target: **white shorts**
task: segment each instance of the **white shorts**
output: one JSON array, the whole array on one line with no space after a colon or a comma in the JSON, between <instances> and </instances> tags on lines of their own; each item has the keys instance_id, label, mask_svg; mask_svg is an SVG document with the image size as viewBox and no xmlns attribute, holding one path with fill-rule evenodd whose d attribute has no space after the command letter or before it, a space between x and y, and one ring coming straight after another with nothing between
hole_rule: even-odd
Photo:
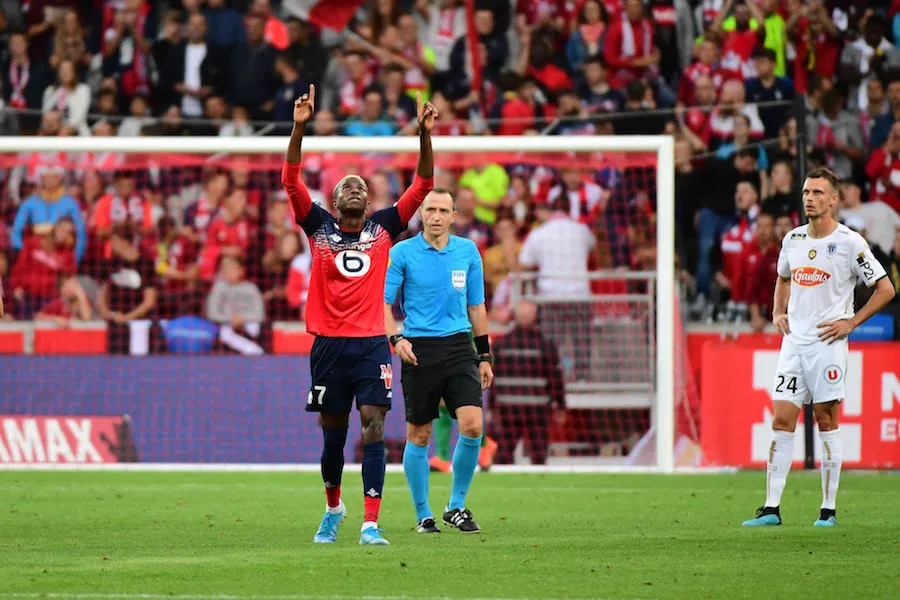
<instances>
[{"instance_id":1,"label":"white shorts","mask_svg":"<svg viewBox=\"0 0 900 600\"><path fill-rule=\"evenodd\" d=\"M796 346L788 337L783 338L772 391L772 400L789 400L799 407L810 402L821 403L837 400L845 398L844 383L848 360L848 342L846 338L830 344L820 343L803 346Z\"/></svg>"}]
</instances>

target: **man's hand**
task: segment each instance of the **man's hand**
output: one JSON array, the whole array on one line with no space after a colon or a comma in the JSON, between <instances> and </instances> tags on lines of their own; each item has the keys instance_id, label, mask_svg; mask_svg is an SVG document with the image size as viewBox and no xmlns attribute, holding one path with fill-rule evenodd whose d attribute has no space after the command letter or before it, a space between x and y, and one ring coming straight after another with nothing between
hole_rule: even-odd
<instances>
[{"instance_id":1,"label":"man's hand","mask_svg":"<svg viewBox=\"0 0 900 600\"><path fill-rule=\"evenodd\" d=\"M818 338L826 343L831 344L848 336L855 328L849 319L842 319L834 321L822 323L817 326L819 330Z\"/></svg>"},{"instance_id":2,"label":"man's hand","mask_svg":"<svg viewBox=\"0 0 900 600\"><path fill-rule=\"evenodd\" d=\"M479 366L479 372L482 390L486 390L491 386L494 376L491 364L489 361L482 361Z\"/></svg>"},{"instance_id":3,"label":"man's hand","mask_svg":"<svg viewBox=\"0 0 900 600\"><path fill-rule=\"evenodd\" d=\"M437 110L431 102L426 102L423 104L421 100L421 93L417 91L418 121L420 131L431 131L434 125L435 120L439 115Z\"/></svg>"},{"instance_id":4,"label":"man's hand","mask_svg":"<svg viewBox=\"0 0 900 600\"><path fill-rule=\"evenodd\" d=\"M311 120L314 110L315 92L315 88L314 84L310 84L308 93L303 95L295 101L293 113L293 119L296 124L304 125Z\"/></svg>"},{"instance_id":5,"label":"man's hand","mask_svg":"<svg viewBox=\"0 0 900 600\"><path fill-rule=\"evenodd\" d=\"M789 335L790 333L788 318L787 314L780 314L773 317L773 323L778 331L779 331L784 335Z\"/></svg>"},{"instance_id":6,"label":"man's hand","mask_svg":"<svg viewBox=\"0 0 900 600\"><path fill-rule=\"evenodd\" d=\"M418 366L417 358L412 349L412 344L409 340L405 338L398 341L395 346L395 350L398 356L405 362L414 366Z\"/></svg>"},{"instance_id":7,"label":"man's hand","mask_svg":"<svg viewBox=\"0 0 900 600\"><path fill-rule=\"evenodd\" d=\"M128 322L128 320L124 314L120 312L112 312L109 316L109 320L116 323L120 324L124 324Z\"/></svg>"}]
</instances>

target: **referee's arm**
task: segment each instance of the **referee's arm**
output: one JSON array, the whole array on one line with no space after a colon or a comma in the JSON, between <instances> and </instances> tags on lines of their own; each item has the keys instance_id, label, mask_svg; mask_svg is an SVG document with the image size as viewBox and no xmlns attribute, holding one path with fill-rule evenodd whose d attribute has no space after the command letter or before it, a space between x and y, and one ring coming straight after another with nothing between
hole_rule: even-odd
<instances>
[{"instance_id":1,"label":"referee's arm","mask_svg":"<svg viewBox=\"0 0 900 600\"><path fill-rule=\"evenodd\" d=\"M467 275L467 315L472 327L472 333L479 356L479 373L483 390L489 388L493 380L488 330L488 322L485 301L484 279L482 258L475 245L471 244L470 260Z\"/></svg>"},{"instance_id":2,"label":"referee's arm","mask_svg":"<svg viewBox=\"0 0 900 600\"><path fill-rule=\"evenodd\" d=\"M417 359L412 350L412 343L401 336L393 315L393 306L398 293L402 288L405 277L405 259L401 251L395 245L390 252L390 259L385 281L384 296L384 321L386 333L398 356L405 362L417 366Z\"/></svg>"}]
</instances>

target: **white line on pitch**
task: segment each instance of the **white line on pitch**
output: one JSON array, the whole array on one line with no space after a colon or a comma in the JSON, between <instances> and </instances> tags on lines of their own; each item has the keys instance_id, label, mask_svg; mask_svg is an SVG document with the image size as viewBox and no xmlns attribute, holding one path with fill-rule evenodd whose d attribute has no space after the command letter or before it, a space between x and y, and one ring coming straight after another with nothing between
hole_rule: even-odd
<instances>
[{"instance_id":1,"label":"white line on pitch","mask_svg":"<svg viewBox=\"0 0 900 600\"><path fill-rule=\"evenodd\" d=\"M362 600L455 600L462 597L448 596L434 596L430 597L399 595L390 595L386 596L376 595L343 595L339 594L317 595L274 595L190 594L134 593L6 593L0 592L0 598L63 600L88 600L92 599L101 600L343 600L347 599ZM468 598L466 600L533 600L526 597L514 598L492 597ZM594 598L590 600L604 600L600 598ZM539 600L555 600L545 598Z\"/></svg>"}]
</instances>

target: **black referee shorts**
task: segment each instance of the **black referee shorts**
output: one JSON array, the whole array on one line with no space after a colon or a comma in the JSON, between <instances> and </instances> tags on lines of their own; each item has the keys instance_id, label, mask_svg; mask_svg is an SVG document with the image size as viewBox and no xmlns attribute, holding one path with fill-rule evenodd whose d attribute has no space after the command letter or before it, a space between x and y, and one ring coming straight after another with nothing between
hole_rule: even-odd
<instances>
[{"instance_id":1,"label":"black referee shorts","mask_svg":"<svg viewBox=\"0 0 900 600\"><path fill-rule=\"evenodd\" d=\"M430 337L408 338L418 362L418 367L403 362L401 376L407 422L414 425L426 425L439 416L439 405L442 398L452 417L456 418L456 409L461 406L482 406L482 393L477 357L468 334L461 333L445 337Z\"/></svg>"}]
</instances>

